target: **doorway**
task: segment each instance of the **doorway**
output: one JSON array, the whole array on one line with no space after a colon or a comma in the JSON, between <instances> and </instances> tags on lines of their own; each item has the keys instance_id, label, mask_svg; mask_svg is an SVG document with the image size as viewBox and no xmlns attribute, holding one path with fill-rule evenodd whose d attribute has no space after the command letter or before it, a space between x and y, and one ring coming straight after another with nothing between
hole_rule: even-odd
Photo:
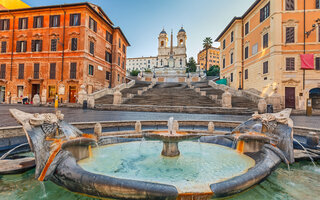
<instances>
[{"instance_id":1,"label":"doorway","mask_svg":"<svg viewBox=\"0 0 320 200\"><path fill-rule=\"evenodd\" d=\"M5 86L0 86L0 103L4 103L5 101Z\"/></svg>"},{"instance_id":2,"label":"doorway","mask_svg":"<svg viewBox=\"0 0 320 200\"><path fill-rule=\"evenodd\" d=\"M69 89L69 103L76 103L76 86L70 86Z\"/></svg>"},{"instance_id":3,"label":"doorway","mask_svg":"<svg viewBox=\"0 0 320 200\"><path fill-rule=\"evenodd\" d=\"M36 94L40 95L40 84L32 84L32 94L31 99L32 101L35 94L36 96Z\"/></svg>"},{"instance_id":4,"label":"doorway","mask_svg":"<svg viewBox=\"0 0 320 200\"><path fill-rule=\"evenodd\" d=\"M295 87L286 87L285 90L285 107L287 108L291 108L295 109Z\"/></svg>"},{"instance_id":5,"label":"doorway","mask_svg":"<svg viewBox=\"0 0 320 200\"><path fill-rule=\"evenodd\" d=\"M312 99L312 108L315 109L320 109L320 88L313 88L315 89L311 89L309 92L309 98Z\"/></svg>"}]
</instances>

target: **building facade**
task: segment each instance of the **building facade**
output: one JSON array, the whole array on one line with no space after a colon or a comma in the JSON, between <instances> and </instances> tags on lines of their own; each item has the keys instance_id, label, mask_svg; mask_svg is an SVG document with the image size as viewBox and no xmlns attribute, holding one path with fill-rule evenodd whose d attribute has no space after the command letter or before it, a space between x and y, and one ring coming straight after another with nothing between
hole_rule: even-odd
<instances>
[{"instance_id":1,"label":"building facade","mask_svg":"<svg viewBox=\"0 0 320 200\"><path fill-rule=\"evenodd\" d=\"M170 47L168 44L168 35L164 29L160 32L158 39L158 55L153 57L144 57L132 58L128 58L127 63L127 68L131 70L134 69L139 69L165 68L186 68L187 60L187 55L186 50L187 52L186 43L187 37L186 32L182 26L177 35L177 45L173 47L173 34L171 31Z\"/></svg>"},{"instance_id":2,"label":"building facade","mask_svg":"<svg viewBox=\"0 0 320 200\"><path fill-rule=\"evenodd\" d=\"M1 48L0 65L0 102L15 103L19 103L25 98L31 100L35 94L39 94L42 103L53 101L56 93L59 95L59 101L75 103L81 85L84 85L89 94L95 91L111 86L113 87L125 81L126 64L126 50L129 43L119 27L115 27L112 22L99 6L88 3L76 3L51 6L35 7L19 9L5 10L0 10L0 44Z\"/></svg>"},{"instance_id":3,"label":"building facade","mask_svg":"<svg viewBox=\"0 0 320 200\"><path fill-rule=\"evenodd\" d=\"M208 71L210 67L216 65L216 66L220 66L220 48L219 48L212 47L208 49L207 69ZM204 70L206 66L206 56L207 54L206 49L204 49L200 51L197 56L197 62L201 69Z\"/></svg>"},{"instance_id":4,"label":"building facade","mask_svg":"<svg viewBox=\"0 0 320 200\"><path fill-rule=\"evenodd\" d=\"M151 70L156 67L157 67L157 61L158 61L157 57L139 57L137 58L127 58L126 66L127 72L131 72L133 70L137 70L142 71L147 70Z\"/></svg>"},{"instance_id":5,"label":"building facade","mask_svg":"<svg viewBox=\"0 0 320 200\"><path fill-rule=\"evenodd\" d=\"M252 88L260 91L263 96L267 97L277 93L282 97L282 107L302 109L306 109L306 102L309 97L313 98L313 103L316 107L320 89L320 13L319 0L256 0L243 16L239 17L235 17L218 37L216 41L220 42L220 65L221 71L220 77L228 79L231 87L239 89L248 89ZM303 70L304 66L301 61L306 59L307 56L314 69L310 70Z\"/></svg>"}]
</instances>

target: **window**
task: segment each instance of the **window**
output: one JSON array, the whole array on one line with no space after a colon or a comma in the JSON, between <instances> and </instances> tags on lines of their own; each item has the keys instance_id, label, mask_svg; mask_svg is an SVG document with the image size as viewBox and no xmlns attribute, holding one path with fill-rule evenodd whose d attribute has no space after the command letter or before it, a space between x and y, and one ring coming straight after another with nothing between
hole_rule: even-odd
<instances>
[{"instance_id":1,"label":"window","mask_svg":"<svg viewBox=\"0 0 320 200\"><path fill-rule=\"evenodd\" d=\"M2 41L1 44L1 53L6 53L7 46L7 42L6 41Z\"/></svg>"},{"instance_id":2,"label":"window","mask_svg":"<svg viewBox=\"0 0 320 200\"><path fill-rule=\"evenodd\" d=\"M225 58L223 58L223 68L225 68L226 62L225 63Z\"/></svg>"},{"instance_id":3,"label":"window","mask_svg":"<svg viewBox=\"0 0 320 200\"><path fill-rule=\"evenodd\" d=\"M316 64L315 68L316 70L320 70L320 57L316 57Z\"/></svg>"},{"instance_id":4,"label":"window","mask_svg":"<svg viewBox=\"0 0 320 200\"><path fill-rule=\"evenodd\" d=\"M18 79L24 79L24 64L19 64L19 68Z\"/></svg>"},{"instance_id":5,"label":"window","mask_svg":"<svg viewBox=\"0 0 320 200\"><path fill-rule=\"evenodd\" d=\"M119 37L119 48L121 48L121 39Z\"/></svg>"},{"instance_id":6,"label":"window","mask_svg":"<svg viewBox=\"0 0 320 200\"><path fill-rule=\"evenodd\" d=\"M286 1L285 5L286 3L285 7L287 11L295 10L295 5L294 1L296 0L286 0Z\"/></svg>"},{"instance_id":7,"label":"window","mask_svg":"<svg viewBox=\"0 0 320 200\"><path fill-rule=\"evenodd\" d=\"M293 27L286 27L286 43L294 43L295 41L295 28Z\"/></svg>"},{"instance_id":8,"label":"window","mask_svg":"<svg viewBox=\"0 0 320 200\"><path fill-rule=\"evenodd\" d=\"M286 71L294 71L295 69L295 58L293 57L289 57L291 58L286 58Z\"/></svg>"},{"instance_id":9,"label":"window","mask_svg":"<svg viewBox=\"0 0 320 200\"><path fill-rule=\"evenodd\" d=\"M80 26L81 16L81 14L70 14L70 20L69 25L72 26Z\"/></svg>"},{"instance_id":10,"label":"window","mask_svg":"<svg viewBox=\"0 0 320 200\"><path fill-rule=\"evenodd\" d=\"M17 41L16 52L26 52L27 50L27 41Z\"/></svg>"},{"instance_id":11,"label":"window","mask_svg":"<svg viewBox=\"0 0 320 200\"><path fill-rule=\"evenodd\" d=\"M126 68L125 67L125 62L123 60L122 65L122 69Z\"/></svg>"},{"instance_id":12,"label":"window","mask_svg":"<svg viewBox=\"0 0 320 200\"><path fill-rule=\"evenodd\" d=\"M320 9L320 0L316 0L316 8L319 9Z\"/></svg>"},{"instance_id":13,"label":"window","mask_svg":"<svg viewBox=\"0 0 320 200\"><path fill-rule=\"evenodd\" d=\"M122 49L123 53L126 53L126 49L125 45L122 45Z\"/></svg>"},{"instance_id":14,"label":"window","mask_svg":"<svg viewBox=\"0 0 320 200\"><path fill-rule=\"evenodd\" d=\"M71 63L70 66L70 79L76 79L76 72L77 68L76 70L77 66L77 63Z\"/></svg>"},{"instance_id":15,"label":"window","mask_svg":"<svg viewBox=\"0 0 320 200\"><path fill-rule=\"evenodd\" d=\"M77 38L72 38L71 41L71 49L72 51L76 51L77 49Z\"/></svg>"},{"instance_id":16,"label":"window","mask_svg":"<svg viewBox=\"0 0 320 200\"><path fill-rule=\"evenodd\" d=\"M263 63L263 74L267 74L268 72L268 61L267 61Z\"/></svg>"},{"instance_id":17,"label":"window","mask_svg":"<svg viewBox=\"0 0 320 200\"><path fill-rule=\"evenodd\" d=\"M120 67L120 55L118 58L118 64Z\"/></svg>"},{"instance_id":18,"label":"window","mask_svg":"<svg viewBox=\"0 0 320 200\"><path fill-rule=\"evenodd\" d=\"M28 29L28 18L19 18L18 30L19 29Z\"/></svg>"},{"instance_id":19,"label":"window","mask_svg":"<svg viewBox=\"0 0 320 200\"><path fill-rule=\"evenodd\" d=\"M248 77L248 69L246 69L245 72L245 78L247 81Z\"/></svg>"},{"instance_id":20,"label":"window","mask_svg":"<svg viewBox=\"0 0 320 200\"><path fill-rule=\"evenodd\" d=\"M231 42L235 41L234 40L234 32L232 30L231 35Z\"/></svg>"},{"instance_id":21,"label":"window","mask_svg":"<svg viewBox=\"0 0 320 200\"><path fill-rule=\"evenodd\" d=\"M105 54L105 60L110 63L112 63L112 57L111 53L110 53L106 51Z\"/></svg>"},{"instance_id":22,"label":"window","mask_svg":"<svg viewBox=\"0 0 320 200\"><path fill-rule=\"evenodd\" d=\"M233 73L231 73L230 76L230 81L233 82Z\"/></svg>"},{"instance_id":23,"label":"window","mask_svg":"<svg viewBox=\"0 0 320 200\"><path fill-rule=\"evenodd\" d=\"M226 47L226 43L224 39L223 41L223 49L227 48Z\"/></svg>"},{"instance_id":24,"label":"window","mask_svg":"<svg viewBox=\"0 0 320 200\"><path fill-rule=\"evenodd\" d=\"M43 16L37 16L33 18L33 28L42 28L43 26Z\"/></svg>"},{"instance_id":25,"label":"window","mask_svg":"<svg viewBox=\"0 0 320 200\"><path fill-rule=\"evenodd\" d=\"M90 42L90 54L94 55L94 42Z\"/></svg>"},{"instance_id":26,"label":"window","mask_svg":"<svg viewBox=\"0 0 320 200\"><path fill-rule=\"evenodd\" d=\"M89 75L93 75L94 71L94 66L93 65L89 65L88 73Z\"/></svg>"},{"instance_id":27,"label":"window","mask_svg":"<svg viewBox=\"0 0 320 200\"><path fill-rule=\"evenodd\" d=\"M248 21L245 25L245 34L246 36L249 32L249 23Z\"/></svg>"},{"instance_id":28,"label":"window","mask_svg":"<svg viewBox=\"0 0 320 200\"><path fill-rule=\"evenodd\" d=\"M42 50L42 40L32 40L32 52L41 52Z\"/></svg>"},{"instance_id":29,"label":"window","mask_svg":"<svg viewBox=\"0 0 320 200\"><path fill-rule=\"evenodd\" d=\"M120 75L118 74L117 78L118 76L118 83L120 80Z\"/></svg>"},{"instance_id":30,"label":"window","mask_svg":"<svg viewBox=\"0 0 320 200\"><path fill-rule=\"evenodd\" d=\"M0 30L9 30L10 26L10 20L8 19L0 19Z\"/></svg>"},{"instance_id":31,"label":"window","mask_svg":"<svg viewBox=\"0 0 320 200\"><path fill-rule=\"evenodd\" d=\"M270 16L270 1L267 5L260 10L260 22L262 22Z\"/></svg>"},{"instance_id":32,"label":"window","mask_svg":"<svg viewBox=\"0 0 320 200\"><path fill-rule=\"evenodd\" d=\"M249 47L247 47L249 46L245 47L245 58L246 60L249 56Z\"/></svg>"},{"instance_id":33,"label":"window","mask_svg":"<svg viewBox=\"0 0 320 200\"><path fill-rule=\"evenodd\" d=\"M106 40L111 43L112 43L112 34L110 32L106 31Z\"/></svg>"},{"instance_id":34,"label":"window","mask_svg":"<svg viewBox=\"0 0 320 200\"><path fill-rule=\"evenodd\" d=\"M1 64L0 73L0 79L5 79L6 77L6 64Z\"/></svg>"},{"instance_id":35,"label":"window","mask_svg":"<svg viewBox=\"0 0 320 200\"><path fill-rule=\"evenodd\" d=\"M110 80L111 73L106 71L106 80Z\"/></svg>"},{"instance_id":36,"label":"window","mask_svg":"<svg viewBox=\"0 0 320 200\"><path fill-rule=\"evenodd\" d=\"M55 79L56 77L56 63L50 63L50 79Z\"/></svg>"},{"instance_id":37,"label":"window","mask_svg":"<svg viewBox=\"0 0 320 200\"><path fill-rule=\"evenodd\" d=\"M268 33L267 33L263 35L263 49L267 48L268 46Z\"/></svg>"},{"instance_id":38,"label":"window","mask_svg":"<svg viewBox=\"0 0 320 200\"><path fill-rule=\"evenodd\" d=\"M233 51L230 55L230 64L233 64L234 59L233 58L233 54L234 56Z\"/></svg>"},{"instance_id":39,"label":"window","mask_svg":"<svg viewBox=\"0 0 320 200\"><path fill-rule=\"evenodd\" d=\"M51 39L51 51L57 51L57 39Z\"/></svg>"},{"instance_id":40,"label":"window","mask_svg":"<svg viewBox=\"0 0 320 200\"><path fill-rule=\"evenodd\" d=\"M252 55L255 55L258 51L258 43L256 43L256 44L252 46Z\"/></svg>"},{"instance_id":41,"label":"window","mask_svg":"<svg viewBox=\"0 0 320 200\"><path fill-rule=\"evenodd\" d=\"M180 65L182 65L182 59L180 59Z\"/></svg>"},{"instance_id":42,"label":"window","mask_svg":"<svg viewBox=\"0 0 320 200\"><path fill-rule=\"evenodd\" d=\"M40 66L39 68L40 64L39 63L35 63L34 66L34 79L39 79L39 72L40 68L39 70Z\"/></svg>"},{"instance_id":43,"label":"window","mask_svg":"<svg viewBox=\"0 0 320 200\"><path fill-rule=\"evenodd\" d=\"M60 15L52 15L51 17L50 15L50 19L49 26L52 27L60 27Z\"/></svg>"},{"instance_id":44,"label":"window","mask_svg":"<svg viewBox=\"0 0 320 200\"><path fill-rule=\"evenodd\" d=\"M89 17L89 28L95 32L97 32L97 23L93 18Z\"/></svg>"}]
</instances>

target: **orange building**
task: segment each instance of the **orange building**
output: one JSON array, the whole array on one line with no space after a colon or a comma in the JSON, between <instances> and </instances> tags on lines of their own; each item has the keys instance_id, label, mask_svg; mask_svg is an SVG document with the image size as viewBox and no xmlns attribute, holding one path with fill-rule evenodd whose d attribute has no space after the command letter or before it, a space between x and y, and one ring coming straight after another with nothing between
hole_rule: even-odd
<instances>
[{"instance_id":1,"label":"orange building","mask_svg":"<svg viewBox=\"0 0 320 200\"><path fill-rule=\"evenodd\" d=\"M282 107L302 109L306 109L306 103L308 98L312 98L314 107L320 107L320 11L319 0L256 0L243 16L234 18L221 33L216 40L221 43L220 52L221 73L220 78L227 78L231 87L238 89L255 89L261 92L261 96L268 97L276 94L281 96ZM311 62L315 67L311 70L304 70L300 56L304 56L304 54L311 54L314 58Z\"/></svg>"},{"instance_id":2,"label":"orange building","mask_svg":"<svg viewBox=\"0 0 320 200\"><path fill-rule=\"evenodd\" d=\"M100 7L90 3L77 3L73 4L69 4L6 10L0 10L0 102L13 103L19 103L24 98L32 99L35 94L39 94L42 103L53 101L56 93L59 95L59 99L65 103L69 102L74 103L81 85L84 85L89 94L93 92L110 86L113 87L121 83L125 82L126 70L126 48L130 45L120 28L116 27Z\"/></svg>"},{"instance_id":3,"label":"orange building","mask_svg":"<svg viewBox=\"0 0 320 200\"><path fill-rule=\"evenodd\" d=\"M216 66L220 66L220 49L218 48L212 47L208 49L208 58L207 69L208 71L210 67L216 65ZM204 49L200 51L197 56L197 62L201 69L205 69L206 63L206 49Z\"/></svg>"}]
</instances>

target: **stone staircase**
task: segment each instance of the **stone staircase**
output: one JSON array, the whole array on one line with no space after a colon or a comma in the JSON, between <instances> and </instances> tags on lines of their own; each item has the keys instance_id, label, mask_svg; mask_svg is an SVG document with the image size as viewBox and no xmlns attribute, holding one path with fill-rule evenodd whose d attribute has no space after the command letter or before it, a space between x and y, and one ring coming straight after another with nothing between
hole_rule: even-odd
<instances>
[{"instance_id":1,"label":"stone staircase","mask_svg":"<svg viewBox=\"0 0 320 200\"><path fill-rule=\"evenodd\" d=\"M139 96L138 95L127 101L123 104L132 105L146 105L167 106L190 106L213 107L219 107L219 105L206 96L202 96L194 90L190 89L186 83L157 83L154 87L146 92Z\"/></svg>"},{"instance_id":2,"label":"stone staircase","mask_svg":"<svg viewBox=\"0 0 320 200\"><path fill-rule=\"evenodd\" d=\"M132 87L124 89L121 91L123 100L125 101L125 98L126 100L128 94L137 94L138 90L140 90L145 87L149 87L147 86L151 83L148 82L136 81L134 85ZM97 105L104 104L113 104L113 95L106 95L100 98L95 100L95 104Z\"/></svg>"},{"instance_id":3,"label":"stone staircase","mask_svg":"<svg viewBox=\"0 0 320 200\"><path fill-rule=\"evenodd\" d=\"M223 90L217 89L214 88L209 85L207 81L203 82L201 82L193 83L191 84L196 88L200 88L200 91L206 91L206 95L209 97L212 95L217 95L216 100L217 98L216 103L220 104L221 103L222 95L224 92ZM232 95L232 107L247 108L252 109L256 109L258 104L245 97Z\"/></svg>"}]
</instances>

